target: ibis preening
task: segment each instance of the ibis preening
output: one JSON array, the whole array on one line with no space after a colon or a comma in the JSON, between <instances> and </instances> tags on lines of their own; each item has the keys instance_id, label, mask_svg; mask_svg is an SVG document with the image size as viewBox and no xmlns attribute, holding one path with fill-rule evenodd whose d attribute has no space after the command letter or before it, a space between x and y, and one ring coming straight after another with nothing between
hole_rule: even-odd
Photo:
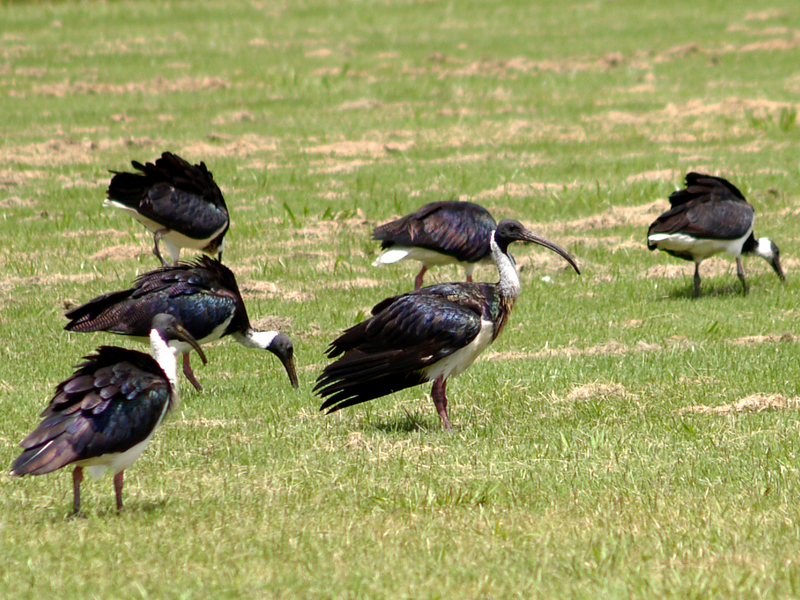
<instances>
[{"instance_id":1,"label":"ibis preening","mask_svg":"<svg viewBox=\"0 0 800 600\"><path fill-rule=\"evenodd\" d=\"M326 399L320 409L330 412L371 400L406 388L433 381L432 398L444 428L451 430L447 409L446 385L449 377L462 373L501 333L520 291L520 281L514 264L508 253L508 245L515 241L536 243L557 252L579 273L578 266L562 248L528 230L516 220L502 220L490 237L491 252L500 274L499 283L445 283L427 287L383 300L372 309L372 317L346 330L328 349L328 356L337 360L326 367L318 378L314 391Z\"/></svg>"},{"instance_id":2,"label":"ibis preening","mask_svg":"<svg viewBox=\"0 0 800 600\"><path fill-rule=\"evenodd\" d=\"M478 261L491 261L490 238L497 225L496 221L486 209L474 203L458 201L441 201L427 204L415 212L375 228L372 233L373 239L381 241L382 254L374 261L373 266L392 263L408 258L422 262L422 267L415 280L415 290L421 288L425 272L433 265L459 264L464 268L468 282L472 282L472 274Z\"/></svg>"},{"instance_id":3,"label":"ibis preening","mask_svg":"<svg viewBox=\"0 0 800 600\"><path fill-rule=\"evenodd\" d=\"M669 199L671 208L651 223L648 233L648 249L653 250L658 249L676 257L695 262L694 283L694 297L700 296L700 283L699 266L702 261L720 252L726 252L734 256L737 264L737 274L742 283L744 295L748 292L741 254L754 254L763 258L771 265L781 280L786 280L782 269L778 247L768 238L755 238L753 233L754 223L754 210L737 188L724 178L690 172L686 176L686 188L672 193Z\"/></svg>"},{"instance_id":4,"label":"ibis preening","mask_svg":"<svg viewBox=\"0 0 800 600\"><path fill-rule=\"evenodd\" d=\"M78 365L74 374L56 387L54 396L42 414L43 419L37 428L20 443L24 451L13 463L11 476L46 474L70 464L74 465L73 476L73 513L80 511L80 486L85 468L93 478L99 478L107 469L112 471L118 511L123 507L122 493L124 472L144 450L168 411L176 406L178 397L174 343L179 340L195 349L205 364L205 356L195 340L172 316L161 314L153 318L149 337L153 355L116 347L102 346Z\"/></svg>"},{"instance_id":5,"label":"ibis preening","mask_svg":"<svg viewBox=\"0 0 800 600\"><path fill-rule=\"evenodd\" d=\"M246 347L269 350L280 359L294 388L298 386L291 339L285 334L274 331L256 331L252 327L233 272L218 260L203 255L198 260L159 268L141 275L130 289L105 294L65 313L70 322L64 328L69 331L84 332L102 331L141 338L147 335L149 324L155 314L166 313L174 315L201 345L229 335ZM186 376L196 389L203 390L190 368L189 357L190 346L183 345L178 348L183 355L183 369Z\"/></svg>"},{"instance_id":6,"label":"ibis preening","mask_svg":"<svg viewBox=\"0 0 800 600\"><path fill-rule=\"evenodd\" d=\"M175 154L165 152L154 163L142 164L136 161L131 162L137 173L111 171L114 175L108 189L105 204L124 210L141 223L155 235L153 252L162 264L166 264L159 249L159 241L163 240L174 264L179 260L181 248L193 248L221 258L225 235L229 227L229 216L227 207L221 191L203 162L194 166Z\"/></svg>"}]
</instances>

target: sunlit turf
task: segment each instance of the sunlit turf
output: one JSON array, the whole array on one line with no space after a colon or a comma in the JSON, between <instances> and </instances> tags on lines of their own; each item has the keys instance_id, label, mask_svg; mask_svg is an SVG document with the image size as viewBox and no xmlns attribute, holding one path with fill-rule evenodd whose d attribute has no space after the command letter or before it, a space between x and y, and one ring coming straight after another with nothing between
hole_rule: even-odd
<instances>
[{"instance_id":1,"label":"sunlit turf","mask_svg":"<svg viewBox=\"0 0 800 600\"><path fill-rule=\"evenodd\" d=\"M800 8L781 2L596 2L573 5L523 2L218 2L0 2L0 356L0 464L10 465L57 384L98 344L132 345L126 339L63 332L65 307L124 286L155 266L150 237L138 225L101 206L110 173L171 149L193 162L205 161L224 191L233 218L224 260L236 273L253 321L269 317L294 339L301 386L293 391L276 359L224 340L207 348L209 366L195 369L206 391L183 388L182 404L126 476L125 511L115 514L111 478L84 483L84 518L68 520L72 491L68 470L40 477L0 478L0 597L7 598L779 598L800 596L800 530L798 444L796 229L799 172L797 111ZM425 385L326 417L311 391L329 343L340 331L364 318L375 302L411 288L416 265L374 268L370 227L436 199L476 200L499 217L512 216L570 250L582 266L580 278L542 248L515 248L524 290L504 333L471 369L448 385L454 434L443 433ZM692 299L692 266L645 248L646 229L689 169L730 177L757 209L756 235L769 235L780 246L789 281L782 285L762 260L745 259L751 293L744 298L730 257L703 262L702 298ZM463 272L450 267L430 273L427 282L461 279ZM774 410L734 410L745 399ZM479 266L477 277L493 281L495 270Z\"/></svg>"}]
</instances>

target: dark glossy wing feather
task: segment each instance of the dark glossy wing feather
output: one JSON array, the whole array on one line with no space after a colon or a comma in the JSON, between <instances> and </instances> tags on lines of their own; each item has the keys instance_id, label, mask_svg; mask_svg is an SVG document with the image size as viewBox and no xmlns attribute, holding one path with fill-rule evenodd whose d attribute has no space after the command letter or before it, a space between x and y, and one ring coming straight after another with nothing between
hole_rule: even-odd
<instances>
[{"instance_id":1,"label":"dark glossy wing feather","mask_svg":"<svg viewBox=\"0 0 800 600\"><path fill-rule=\"evenodd\" d=\"M381 241L381 247L385 249L395 245L426 248L450 255L463 262L477 262L490 254L490 234L497 226L496 221L486 209L474 203L455 201L441 201L427 204L413 213L373 229L373 239Z\"/></svg>"},{"instance_id":2,"label":"dark glossy wing feather","mask_svg":"<svg viewBox=\"0 0 800 600\"><path fill-rule=\"evenodd\" d=\"M669 198L670 204L674 206L694 201L721 200L730 199L746 201L741 191L725 178L691 172L686 175L686 187L671 194Z\"/></svg>"},{"instance_id":3,"label":"dark glossy wing feather","mask_svg":"<svg viewBox=\"0 0 800 600\"><path fill-rule=\"evenodd\" d=\"M737 239L745 235L752 226L754 218L754 209L743 197L737 188L724 179L690 172L687 176L687 188L673 193L670 198L672 208L660 216L650 225L648 236L659 233L681 233L701 239ZM648 242L648 248L652 250L656 248L656 244Z\"/></svg>"},{"instance_id":4,"label":"dark glossy wing feather","mask_svg":"<svg viewBox=\"0 0 800 600\"><path fill-rule=\"evenodd\" d=\"M141 173L115 172L107 191L108 198L119 202L136 210L141 214L166 227L179 231L188 237L196 239L204 239L228 224L229 218L223 195L204 163L193 165L172 153L166 152L154 163L141 164L135 161L131 164Z\"/></svg>"},{"instance_id":5,"label":"dark glossy wing feather","mask_svg":"<svg viewBox=\"0 0 800 600\"><path fill-rule=\"evenodd\" d=\"M121 348L102 346L93 354L86 357L72 376L57 386L51 402L41 415L43 419L37 428L20 443L24 451L15 461L12 468L16 475L48 473L76 461L127 450L147 438L156 426L171 398L171 386L166 376L153 358L146 354Z\"/></svg>"},{"instance_id":6,"label":"dark glossy wing feather","mask_svg":"<svg viewBox=\"0 0 800 600\"><path fill-rule=\"evenodd\" d=\"M226 334L236 331L244 331L250 327L248 316L233 273L219 261L203 255L198 260L160 268L143 274L130 289L102 295L66 313L66 317L70 320L65 329L79 332L102 331L145 338L149 333L153 317L159 313L173 314L196 339L201 340L210 335L212 331L232 315L233 319L226 329Z\"/></svg>"},{"instance_id":7,"label":"dark glossy wing feather","mask_svg":"<svg viewBox=\"0 0 800 600\"><path fill-rule=\"evenodd\" d=\"M422 383L426 380L421 371L469 344L477 336L481 326L481 309L470 304L463 305L453 301L444 294L425 294L418 291L388 299L376 306L374 316L347 330L331 344L327 355L340 358L326 367L318 379L314 391L326 399L321 408L331 412Z\"/></svg>"}]
</instances>

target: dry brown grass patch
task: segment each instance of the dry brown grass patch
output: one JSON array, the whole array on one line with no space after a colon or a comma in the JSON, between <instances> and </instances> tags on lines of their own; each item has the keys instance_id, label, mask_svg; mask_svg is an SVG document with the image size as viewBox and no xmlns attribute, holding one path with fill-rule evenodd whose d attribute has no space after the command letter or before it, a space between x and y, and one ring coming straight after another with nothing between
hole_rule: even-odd
<instances>
[{"instance_id":1,"label":"dry brown grass patch","mask_svg":"<svg viewBox=\"0 0 800 600\"><path fill-rule=\"evenodd\" d=\"M345 141L305 148L302 151L308 154L322 154L334 156L348 157L357 156L370 156L377 157L384 156L392 152L405 152L412 148L416 144L412 141L396 142L384 142L363 140L365 141Z\"/></svg>"},{"instance_id":2,"label":"dry brown grass patch","mask_svg":"<svg viewBox=\"0 0 800 600\"><path fill-rule=\"evenodd\" d=\"M713 406L701 405L690 406L680 409L677 413L682 414L688 413L726 415L745 412L760 412L768 410L783 410L794 409L800 407L800 398L795 397L789 398L779 394L753 394L737 401L733 404Z\"/></svg>"},{"instance_id":3,"label":"dry brown grass patch","mask_svg":"<svg viewBox=\"0 0 800 600\"><path fill-rule=\"evenodd\" d=\"M591 383L574 386L570 391L565 398L557 399L557 401L565 402L586 401L590 400L603 401L613 399L622 399L632 396L621 384L614 383L592 382Z\"/></svg>"},{"instance_id":4,"label":"dry brown grass patch","mask_svg":"<svg viewBox=\"0 0 800 600\"><path fill-rule=\"evenodd\" d=\"M730 340L728 342L735 345L748 345L768 343L780 343L793 342L797 341L798 337L791 333L787 332L780 335L775 334L769 335L764 335L746 336Z\"/></svg>"},{"instance_id":5,"label":"dry brown grass patch","mask_svg":"<svg viewBox=\"0 0 800 600\"><path fill-rule=\"evenodd\" d=\"M136 82L129 82L122 84L113 84L95 81L75 81L67 80L53 84L45 84L34 86L33 90L36 95L61 97L72 96L78 94L100 94L107 95L136 94L155 95L169 93L189 93L204 90L218 90L230 87L230 83L219 77L204 77L200 78L182 77L175 79L169 79L159 76L148 81Z\"/></svg>"},{"instance_id":6,"label":"dry brown grass patch","mask_svg":"<svg viewBox=\"0 0 800 600\"><path fill-rule=\"evenodd\" d=\"M101 249L89 256L89 260L106 260L119 261L128 260L149 253L149 250L145 250L142 246L134 244L121 244Z\"/></svg>"}]
</instances>

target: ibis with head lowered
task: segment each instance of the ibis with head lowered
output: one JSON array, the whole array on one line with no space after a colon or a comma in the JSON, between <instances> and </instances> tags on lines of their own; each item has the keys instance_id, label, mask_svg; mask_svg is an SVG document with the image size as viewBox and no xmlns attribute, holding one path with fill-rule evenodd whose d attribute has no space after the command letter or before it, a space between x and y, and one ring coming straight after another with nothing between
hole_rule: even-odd
<instances>
[{"instance_id":1,"label":"ibis with head lowered","mask_svg":"<svg viewBox=\"0 0 800 600\"><path fill-rule=\"evenodd\" d=\"M744 295L748 292L741 255L758 255L769 263L782 281L786 279L781 265L779 249L773 241L766 237L758 238L754 236L754 208L747 201L738 188L724 178L691 172L686 175L686 187L671 194L670 199L671 209L659 216L650 226L648 233L648 249L654 250L658 249L678 258L695 262L694 296L699 298L701 280L698 267L702 261L718 253L727 252L736 258L737 274L742 284Z\"/></svg>"},{"instance_id":2,"label":"ibis with head lowered","mask_svg":"<svg viewBox=\"0 0 800 600\"><path fill-rule=\"evenodd\" d=\"M204 255L195 261L161 267L140 276L131 288L101 295L65 313L70 322L64 328L69 331L82 332L102 331L141 338L147 335L149 324L155 314L162 313L172 314L201 345L229 335L246 347L268 350L278 357L287 373L292 387L297 387L298 383L294 361L294 349L291 339L285 334L275 331L259 331L252 327L233 271L217 260ZM184 345L178 348L183 355L183 369L186 376L197 390L203 389L192 372L189 360L189 347Z\"/></svg>"},{"instance_id":3,"label":"ibis with head lowered","mask_svg":"<svg viewBox=\"0 0 800 600\"><path fill-rule=\"evenodd\" d=\"M228 209L221 191L204 163L193 165L173 153L165 152L153 163L142 164L133 160L132 165L139 172L133 173L111 171L114 175L108 188L105 205L115 207L128 213L155 235L153 252L162 264L166 264L159 249L159 241L163 241L169 252L173 263L179 260L181 248L196 249L221 258L225 236L230 224Z\"/></svg>"}]
</instances>

